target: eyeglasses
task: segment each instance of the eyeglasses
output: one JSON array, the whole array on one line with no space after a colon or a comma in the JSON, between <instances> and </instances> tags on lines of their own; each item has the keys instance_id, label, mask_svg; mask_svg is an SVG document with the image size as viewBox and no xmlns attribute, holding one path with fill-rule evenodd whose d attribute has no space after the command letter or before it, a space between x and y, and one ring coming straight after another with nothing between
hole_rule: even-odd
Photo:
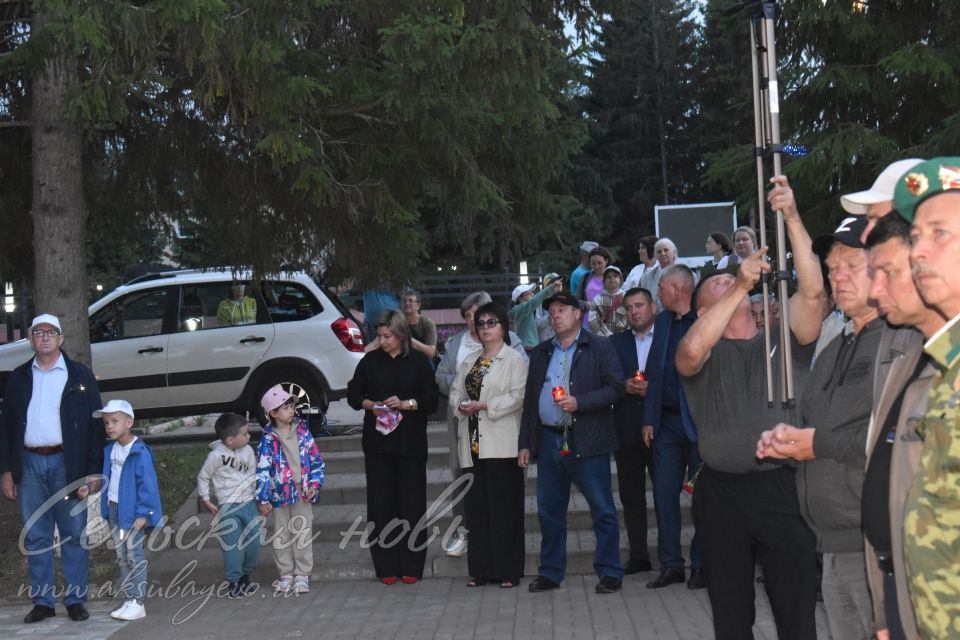
<instances>
[{"instance_id":1,"label":"eyeglasses","mask_svg":"<svg viewBox=\"0 0 960 640\"><path fill-rule=\"evenodd\" d=\"M60 330L33 330L30 334L34 337L56 337L60 335Z\"/></svg>"},{"instance_id":2,"label":"eyeglasses","mask_svg":"<svg viewBox=\"0 0 960 640\"><path fill-rule=\"evenodd\" d=\"M501 323L498 319L489 319L485 321L480 320L476 321L475 325L477 329L488 328L492 328Z\"/></svg>"}]
</instances>

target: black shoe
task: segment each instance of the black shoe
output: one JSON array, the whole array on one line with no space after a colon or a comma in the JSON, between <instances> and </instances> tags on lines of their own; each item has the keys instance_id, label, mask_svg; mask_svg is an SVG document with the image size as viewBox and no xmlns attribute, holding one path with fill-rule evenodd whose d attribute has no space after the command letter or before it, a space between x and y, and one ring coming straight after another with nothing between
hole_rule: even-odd
<instances>
[{"instance_id":1,"label":"black shoe","mask_svg":"<svg viewBox=\"0 0 960 640\"><path fill-rule=\"evenodd\" d=\"M528 586L528 591L536 593L551 590L559 588L560 585L547 577L538 575L534 580L532 580Z\"/></svg>"},{"instance_id":2,"label":"black shoe","mask_svg":"<svg viewBox=\"0 0 960 640\"><path fill-rule=\"evenodd\" d=\"M244 595L249 595L254 593L258 589L258 585L256 583L252 583L248 574L243 574L238 580L237 582L241 587Z\"/></svg>"},{"instance_id":3,"label":"black shoe","mask_svg":"<svg viewBox=\"0 0 960 640\"><path fill-rule=\"evenodd\" d=\"M35 605L31 610L24 618L24 623L29 624L41 621L47 618L53 617L56 615L55 608L42 605Z\"/></svg>"},{"instance_id":4,"label":"black shoe","mask_svg":"<svg viewBox=\"0 0 960 640\"><path fill-rule=\"evenodd\" d=\"M611 576L603 576L595 588L596 593L601 594L607 594L614 593L620 590L622 582L621 580Z\"/></svg>"},{"instance_id":5,"label":"black shoe","mask_svg":"<svg viewBox=\"0 0 960 640\"><path fill-rule=\"evenodd\" d=\"M689 579L687 582L688 589L693 590L701 589L706 587L706 585L702 568L692 568Z\"/></svg>"},{"instance_id":6,"label":"black shoe","mask_svg":"<svg viewBox=\"0 0 960 640\"><path fill-rule=\"evenodd\" d=\"M684 569L669 568L663 567L658 577L654 580L646 584L646 587L652 589L661 588L673 584L683 583L685 580L685 573Z\"/></svg>"},{"instance_id":7,"label":"black shoe","mask_svg":"<svg viewBox=\"0 0 960 640\"><path fill-rule=\"evenodd\" d=\"M649 559L630 559L624 566L624 573L630 575L642 572L652 571L652 565Z\"/></svg>"},{"instance_id":8,"label":"black shoe","mask_svg":"<svg viewBox=\"0 0 960 640\"><path fill-rule=\"evenodd\" d=\"M90 617L88 612L82 603L74 603L66 607L68 615L72 621L85 621Z\"/></svg>"},{"instance_id":9,"label":"black shoe","mask_svg":"<svg viewBox=\"0 0 960 640\"><path fill-rule=\"evenodd\" d=\"M237 599L242 598L245 594L245 590L243 585L238 581L236 582L230 582L227 597L231 599Z\"/></svg>"}]
</instances>

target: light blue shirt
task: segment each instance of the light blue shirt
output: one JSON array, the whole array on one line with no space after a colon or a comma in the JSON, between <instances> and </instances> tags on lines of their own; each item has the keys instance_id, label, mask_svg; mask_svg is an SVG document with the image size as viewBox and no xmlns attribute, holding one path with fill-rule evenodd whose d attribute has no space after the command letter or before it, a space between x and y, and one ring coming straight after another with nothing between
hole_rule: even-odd
<instances>
[{"instance_id":1,"label":"light blue shirt","mask_svg":"<svg viewBox=\"0 0 960 640\"><path fill-rule=\"evenodd\" d=\"M541 423L550 426L563 426L565 414L556 404L552 395L552 391L555 386L561 386L569 393L570 370L572 366L574 354L578 344L579 332L567 349L562 348L557 338L553 338L554 349L548 365L544 382L539 397L539 412Z\"/></svg>"},{"instance_id":2,"label":"light blue shirt","mask_svg":"<svg viewBox=\"0 0 960 640\"><path fill-rule=\"evenodd\" d=\"M60 416L61 401L68 378L68 373L62 353L55 364L48 370L41 369L35 357L31 366L33 385L32 394L27 413L27 422L24 437L24 446L33 448L59 445L63 444Z\"/></svg>"},{"instance_id":3,"label":"light blue shirt","mask_svg":"<svg viewBox=\"0 0 960 640\"><path fill-rule=\"evenodd\" d=\"M652 344L654 330L652 325L650 330L642 335L638 335L635 331L634 333L637 355L638 366L640 371L645 371L646 363ZM629 376L634 372L623 372Z\"/></svg>"}]
</instances>

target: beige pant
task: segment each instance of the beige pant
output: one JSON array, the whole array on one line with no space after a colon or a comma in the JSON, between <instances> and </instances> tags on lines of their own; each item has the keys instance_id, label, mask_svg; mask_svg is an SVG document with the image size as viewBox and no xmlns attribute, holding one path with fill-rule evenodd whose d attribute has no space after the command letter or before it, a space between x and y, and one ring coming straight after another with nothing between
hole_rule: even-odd
<instances>
[{"instance_id":1,"label":"beige pant","mask_svg":"<svg viewBox=\"0 0 960 640\"><path fill-rule=\"evenodd\" d=\"M272 510L275 525L273 543L275 562L280 575L309 576L313 567L312 536L312 527L313 517L312 504L300 501L292 505L276 507Z\"/></svg>"}]
</instances>

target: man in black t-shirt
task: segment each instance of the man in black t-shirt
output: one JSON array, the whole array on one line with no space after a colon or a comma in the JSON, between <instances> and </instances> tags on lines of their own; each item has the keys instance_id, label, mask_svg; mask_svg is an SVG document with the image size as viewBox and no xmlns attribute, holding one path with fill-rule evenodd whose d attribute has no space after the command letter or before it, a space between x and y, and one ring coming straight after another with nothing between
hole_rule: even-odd
<instances>
[{"instance_id":1,"label":"man in black t-shirt","mask_svg":"<svg viewBox=\"0 0 960 640\"><path fill-rule=\"evenodd\" d=\"M763 247L741 263L737 277L722 272L702 281L693 299L698 317L678 348L676 363L699 431L700 454L705 462L694 491L694 519L701 541L704 573L713 613L715 634L719 638L750 638L755 617L754 564L759 557L780 638L815 638L816 566L814 538L800 516L792 468L776 462L757 461L754 456L756 440L763 429L797 417L797 410L777 403L769 407L765 396L764 363L766 356L763 337L752 317L748 294L770 266L763 259L768 248ZM792 249L798 287L789 304L794 373L799 393L828 304L819 263L811 250L811 240L797 212L792 193L784 176L776 176L769 198L772 209L782 211ZM780 371L774 371L774 381L779 387Z\"/></svg>"}]
</instances>

